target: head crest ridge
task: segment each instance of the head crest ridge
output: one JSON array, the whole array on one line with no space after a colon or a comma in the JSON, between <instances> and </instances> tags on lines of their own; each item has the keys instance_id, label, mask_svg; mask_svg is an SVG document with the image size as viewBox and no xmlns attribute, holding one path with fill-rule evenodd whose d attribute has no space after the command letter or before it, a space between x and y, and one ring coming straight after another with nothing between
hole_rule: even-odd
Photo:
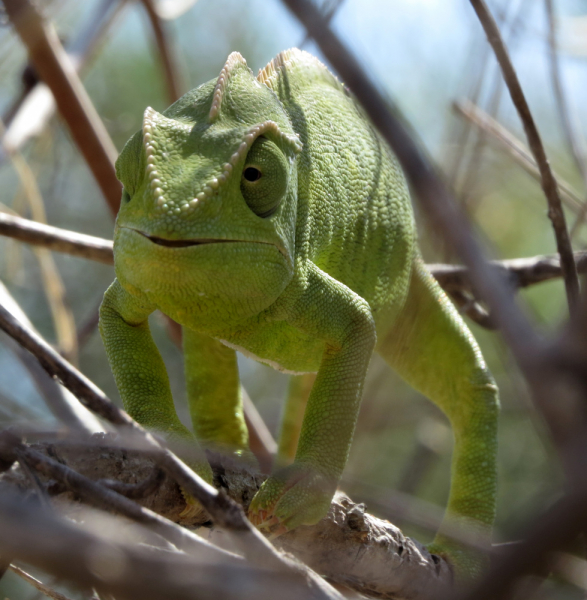
<instances>
[{"instance_id":1,"label":"head crest ridge","mask_svg":"<svg viewBox=\"0 0 587 600\"><path fill-rule=\"evenodd\" d=\"M235 51L229 55L219 75L213 94L213 99L209 114L209 121L211 122L215 120L219 113L223 97L230 77L235 68L239 65L247 66L246 61L240 53Z\"/></svg>"}]
</instances>

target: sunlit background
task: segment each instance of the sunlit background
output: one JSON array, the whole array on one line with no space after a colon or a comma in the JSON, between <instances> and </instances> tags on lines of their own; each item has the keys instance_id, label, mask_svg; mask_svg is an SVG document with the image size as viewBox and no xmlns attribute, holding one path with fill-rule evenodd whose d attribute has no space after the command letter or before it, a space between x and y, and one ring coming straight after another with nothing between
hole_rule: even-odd
<instances>
[{"instance_id":1,"label":"sunlit background","mask_svg":"<svg viewBox=\"0 0 587 600\"><path fill-rule=\"evenodd\" d=\"M539 183L522 169L492 136L480 136L479 129L454 112L453 103L469 98L525 143L523 132L476 17L466 0L348 0L341 2L332 23L385 93L393 98L431 156L453 184L493 258L510 258L554 253L555 243ZM386 500L400 490L444 508L448 491L451 436L447 421L435 407L395 376L377 356L372 362L351 457L345 473L353 499L366 502L368 511L386 517ZM470 323L501 389L500 477L496 540L512 540L534 513L556 499L561 483L560 469L522 379L499 335ZM279 0L198 0L184 13L166 22L180 68L183 92L217 76L229 52L237 49L255 72L280 51L296 45L320 56L316 47ZM0 207L37 220L45 211L48 224L111 239L114 220L91 174L61 121L54 117L47 128L20 149L36 179L43 205L32 207L10 157L0 152ZM161 112L168 104L162 71L146 16L140 3L128 2L81 77L118 150L139 127L147 104ZM536 0L494 1L489 3L501 26L555 170L581 201L586 192L563 133L550 73L548 31L544 3ZM577 133L584 134L587 112L587 1L559 0L555 2L564 90ZM0 238L0 277L42 334L53 343L59 343L38 256L23 244ZM79 333L92 321L104 291L113 279L113 268L69 256L53 254L65 291L65 300ZM4 425L22 420L55 425L27 372L9 349L0 345L0 419ZM287 376L238 356L243 383L273 433L277 431ZM0 115L5 115L21 90L26 54L7 22L0 29ZM567 317L562 282L558 279L519 294L540 329L547 333ZM43 3L66 46L94 17L98 1L57 0ZM114 400L119 399L100 338L95 327L79 347L79 368ZM165 357L179 414L187 421L181 353L169 339L159 315L151 319L154 336ZM419 217L420 242L427 262L455 262L437 236ZM14 591L11 573L0 583L0 592L11 598L34 598L32 591ZM405 532L427 542L432 534L400 522ZM574 249L585 248L587 226L576 228ZM570 209L566 215L571 226L577 215Z\"/></svg>"}]
</instances>

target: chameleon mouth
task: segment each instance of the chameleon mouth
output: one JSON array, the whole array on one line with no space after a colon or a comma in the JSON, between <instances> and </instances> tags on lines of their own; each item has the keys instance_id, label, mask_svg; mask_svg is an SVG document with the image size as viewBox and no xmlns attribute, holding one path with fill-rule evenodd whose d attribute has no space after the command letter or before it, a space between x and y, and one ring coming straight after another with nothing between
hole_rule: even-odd
<instances>
[{"instance_id":1,"label":"chameleon mouth","mask_svg":"<svg viewBox=\"0 0 587 600\"><path fill-rule=\"evenodd\" d=\"M219 243L237 243L241 240L221 239L210 239L206 238L198 239L193 239L173 240L149 235L139 230L134 229L136 232L145 237L155 244L166 247L175 248L180 248L201 245Z\"/></svg>"},{"instance_id":2,"label":"chameleon mouth","mask_svg":"<svg viewBox=\"0 0 587 600\"><path fill-rule=\"evenodd\" d=\"M127 229L141 235L153 243L164 247L173 248L183 248L204 245L227 243L252 243L263 244L275 247L282 256L289 262L291 262L287 253L283 248L271 242L230 239L214 238L185 239L173 240L156 236L150 235L138 229L122 226L121 229Z\"/></svg>"}]
</instances>

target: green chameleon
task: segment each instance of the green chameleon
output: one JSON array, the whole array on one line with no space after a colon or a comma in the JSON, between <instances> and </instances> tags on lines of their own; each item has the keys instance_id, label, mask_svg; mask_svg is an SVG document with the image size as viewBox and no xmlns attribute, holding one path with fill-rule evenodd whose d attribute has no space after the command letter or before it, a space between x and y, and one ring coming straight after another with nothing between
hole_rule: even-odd
<instances>
[{"instance_id":1,"label":"green chameleon","mask_svg":"<svg viewBox=\"0 0 587 600\"><path fill-rule=\"evenodd\" d=\"M100 313L100 329L125 409L140 423L179 439L190 439L193 447L217 445L245 451L248 442L242 409L235 350L294 376L287 400L276 469L262 486L250 505L249 518L258 528L277 534L324 517L347 461L369 362L374 349L407 381L437 404L446 413L455 433L452 480L445 525L465 524L468 532L488 541L494 517L496 489L497 389L471 333L420 259L408 190L396 159L342 84L314 56L294 48L281 53L254 77L240 53L231 53L218 78L188 93L162 113L146 108L142 129L127 142L115 166L124 188L114 239L116 279L106 292ZM188 398L195 437L176 416L165 366L149 332L148 317L157 308L182 325ZM465 572L475 570L475 560L444 534L442 526L430 550L443 554ZM212 471L201 450L196 451L190 463L205 480L212 482ZM307 402L304 392L317 372Z\"/></svg>"}]
</instances>

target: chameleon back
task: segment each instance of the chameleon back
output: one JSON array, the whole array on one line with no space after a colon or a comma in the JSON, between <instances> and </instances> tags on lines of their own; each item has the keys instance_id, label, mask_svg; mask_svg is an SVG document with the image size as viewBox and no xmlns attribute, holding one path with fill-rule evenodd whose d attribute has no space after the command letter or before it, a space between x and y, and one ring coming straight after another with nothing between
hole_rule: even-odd
<instances>
[{"instance_id":1,"label":"chameleon back","mask_svg":"<svg viewBox=\"0 0 587 600\"><path fill-rule=\"evenodd\" d=\"M395 158L389 148L372 127L347 90L314 56L295 48L281 53L259 72L257 78L275 91L289 115L295 131L299 134L304 149L298 159L298 199L296 241L296 259L309 259L322 270L343 283L370 303L378 330L387 330L403 303L409 283L410 271L416 250L415 229L407 185Z\"/></svg>"}]
</instances>

